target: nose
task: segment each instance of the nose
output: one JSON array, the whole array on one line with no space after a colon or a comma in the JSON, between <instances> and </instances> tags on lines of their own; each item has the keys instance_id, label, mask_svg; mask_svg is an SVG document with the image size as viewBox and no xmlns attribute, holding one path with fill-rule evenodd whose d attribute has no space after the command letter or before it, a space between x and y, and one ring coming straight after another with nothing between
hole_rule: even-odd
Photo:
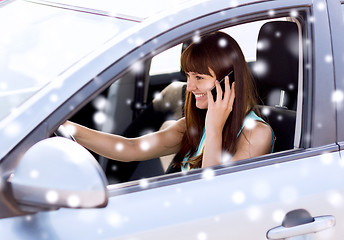
<instances>
[{"instance_id":1,"label":"nose","mask_svg":"<svg viewBox=\"0 0 344 240\"><path fill-rule=\"evenodd\" d=\"M190 76L187 80L187 91L191 92L197 89L197 87L196 80L191 78Z\"/></svg>"}]
</instances>

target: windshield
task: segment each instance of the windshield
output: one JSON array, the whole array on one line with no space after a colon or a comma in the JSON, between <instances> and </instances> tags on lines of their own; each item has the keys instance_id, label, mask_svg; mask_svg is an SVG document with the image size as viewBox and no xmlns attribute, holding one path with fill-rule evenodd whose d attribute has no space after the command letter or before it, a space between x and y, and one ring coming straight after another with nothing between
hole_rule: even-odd
<instances>
[{"instance_id":1,"label":"windshield","mask_svg":"<svg viewBox=\"0 0 344 240\"><path fill-rule=\"evenodd\" d=\"M0 7L0 31L1 31L0 44L0 120L7 116L10 112L16 108L75 63L83 57L115 35L130 27L136 23L119 19L107 17L38 4L24 1L15 1Z\"/></svg>"}]
</instances>

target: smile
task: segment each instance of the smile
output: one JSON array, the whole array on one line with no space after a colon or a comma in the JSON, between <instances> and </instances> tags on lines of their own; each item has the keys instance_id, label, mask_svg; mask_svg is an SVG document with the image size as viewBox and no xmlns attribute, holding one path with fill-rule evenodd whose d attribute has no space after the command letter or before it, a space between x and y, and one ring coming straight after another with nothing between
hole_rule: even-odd
<instances>
[{"instance_id":1,"label":"smile","mask_svg":"<svg viewBox=\"0 0 344 240\"><path fill-rule=\"evenodd\" d=\"M199 98L200 98L206 95L207 94L194 94L196 99Z\"/></svg>"}]
</instances>

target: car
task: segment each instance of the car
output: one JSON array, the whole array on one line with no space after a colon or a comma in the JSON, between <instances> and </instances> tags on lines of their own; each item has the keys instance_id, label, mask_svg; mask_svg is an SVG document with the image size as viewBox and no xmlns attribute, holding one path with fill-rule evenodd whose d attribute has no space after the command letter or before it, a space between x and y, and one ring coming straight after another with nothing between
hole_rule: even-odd
<instances>
[{"instance_id":1,"label":"car","mask_svg":"<svg viewBox=\"0 0 344 240\"><path fill-rule=\"evenodd\" d=\"M25 0L0 1L0 27L2 35L0 39L0 177L0 230L2 239L195 239L342 239L344 235L344 162L343 154L344 138L344 67L344 0L265 0L169 1L127 1L122 4L113 1ZM191 41L198 41L201 35L219 30L227 32L237 40L242 49L256 83L261 102L259 107L263 116L272 127L276 136L274 153L235 162L225 161L221 165L185 172L171 171L170 158L150 160L138 163L122 163L107 159L87 150L74 141L70 131L60 126L68 119L102 131L133 137L159 130L168 121L182 117L183 94L185 79L179 68L180 53Z\"/></svg>"}]
</instances>

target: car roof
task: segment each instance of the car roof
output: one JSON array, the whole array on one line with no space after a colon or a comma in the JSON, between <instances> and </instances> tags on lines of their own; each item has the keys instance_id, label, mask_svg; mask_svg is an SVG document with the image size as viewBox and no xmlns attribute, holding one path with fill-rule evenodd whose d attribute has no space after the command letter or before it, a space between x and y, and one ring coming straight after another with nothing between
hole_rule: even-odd
<instances>
[{"instance_id":1,"label":"car roof","mask_svg":"<svg viewBox=\"0 0 344 240\"><path fill-rule=\"evenodd\" d=\"M209 1L207 0L175 0L171 1L151 0L138 1L138 0L115 1L111 0L102 0L98 1L94 0L56 0L52 1L40 0L27 0L27 1L49 5L53 5L58 7L88 11L96 12L111 16L134 21L140 22L149 17L156 14L168 9L183 5L191 2L194 3Z\"/></svg>"}]
</instances>

